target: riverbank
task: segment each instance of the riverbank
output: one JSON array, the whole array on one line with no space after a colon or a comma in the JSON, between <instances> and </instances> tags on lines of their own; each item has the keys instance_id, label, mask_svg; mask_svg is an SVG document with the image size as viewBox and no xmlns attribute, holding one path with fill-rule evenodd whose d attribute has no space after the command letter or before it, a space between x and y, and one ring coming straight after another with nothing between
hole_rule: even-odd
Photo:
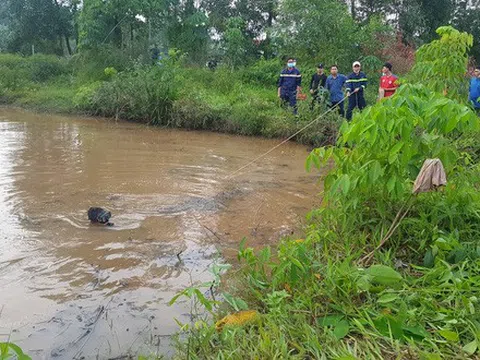
<instances>
[{"instance_id":1,"label":"riverbank","mask_svg":"<svg viewBox=\"0 0 480 360\"><path fill-rule=\"evenodd\" d=\"M254 249L243 241L237 255L243 266L208 286L218 289L221 304L205 298L202 286L188 288L178 295L180 299L188 298L210 315L195 317L181 328L186 340L179 342L177 358L282 359L388 360L399 359L415 360L478 359L480 347L480 194L479 119L461 95L463 70L467 62L466 50L473 39L468 35L446 27L437 30L442 39L425 46L417 54L417 64L394 96L375 105L341 127L337 145L315 149L307 159L307 168L324 171L332 161L336 164L324 177L323 203L307 216L308 221L303 238L287 237L273 248ZM423 191L413 192L415 181L426 159L440 159L448 183L438 187L423 183ZM452 91L446 97L443 92L446 83ZM441 72L443 86L436 82Z\"/></svg>"},{"instance_id":2,"label":"riverbank","mask_svg":"<svg viewBox=\"0 0 480 360\"><path fill-rule=\"evenodd\" d=\"M294 117L290 110L282 108L277 97L276 83L282 64L277 60L262 60L247 68L235 70L220 68L215 71L183 66L180 59L170 58L161 64L130 66L115 64L114 60L91 64L75 57L69 60L48 56L23 57L4 54L0 56L0 103L40 111L64 114L77 114L107 117L166 127L192 129L271 138L286 138L326 110L325 106L317 106L313 112L310 108L310 99L299 102L299 117ZM321 119L308 130L293 140L300 143L316 146L334 143L342 119L336 114L332 114ZM373 84L367 94L371 104L374 100L376 88ZM308 89L310 74L305 71L303 88Z\"/></svg>"}]
</instances>

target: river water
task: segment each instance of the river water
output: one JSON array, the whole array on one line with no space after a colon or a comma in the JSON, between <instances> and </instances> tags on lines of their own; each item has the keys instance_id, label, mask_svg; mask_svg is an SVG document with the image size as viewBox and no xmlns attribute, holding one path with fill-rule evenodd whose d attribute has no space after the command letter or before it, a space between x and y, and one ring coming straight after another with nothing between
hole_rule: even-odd
<instances>
[{"instance_id":1,"label":"river water","mask_svg":"<svg viewBox=\"0 0 480 360\"><path fill-rule=\"evenodd\" d=\"M316 178L304 171L306 148L295 144L287 144L231 179L230 174L279 142L278 141L200 132L165 130L103 119L63 117L0 108L0 341L15 341L34 359L111 359L130 354L172 354L171 335L179 329L175 319L189 323L189 302L167 305L176 292L191 284L209 280L211 264L234 261L240 240L246 236L250 245L256 247L277 242L278 238L300 228L305 215L316 201ZM112 211L113 228L89 224L86 213L89 206L102 206Z\"/></svg>"}]
</instances>

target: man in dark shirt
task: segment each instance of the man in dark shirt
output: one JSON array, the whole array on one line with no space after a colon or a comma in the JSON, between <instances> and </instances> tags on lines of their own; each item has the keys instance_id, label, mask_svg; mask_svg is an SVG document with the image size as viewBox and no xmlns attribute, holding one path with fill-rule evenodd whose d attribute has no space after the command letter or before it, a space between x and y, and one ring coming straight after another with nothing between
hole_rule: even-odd
<instances>
[{"instance_id":1,"label":"man in dark shirt","mask_svg":"<svg viewBox=\"0 0 480 360\"><path fill-rule=\"evenodd\" d=\"M316 72L312 77L310 85L310 92L313 98L312 97L311 109L313 110L315 103L319 103L323 101L323 96L327 78L326 74L324 72L324 68L323 64L319 64Z\"/></svg>"}]
</instances>

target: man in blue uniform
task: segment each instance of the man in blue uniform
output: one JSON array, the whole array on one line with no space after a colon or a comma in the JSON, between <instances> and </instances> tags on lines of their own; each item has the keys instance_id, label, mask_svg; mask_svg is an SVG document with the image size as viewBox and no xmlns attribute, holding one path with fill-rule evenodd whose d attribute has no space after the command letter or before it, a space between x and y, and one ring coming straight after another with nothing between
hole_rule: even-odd
<instances>
[{"instance_id":1,"label":"man in blue uniform","mask_svg":"<svg viewBox=\"0 0 480 360\"><path fill-rule=\"evenodd\" d=\"M297 112L297 94L301 89L300 89L302 77L300 71L296 67L296 62L294 58L289 58L287 63L287 67L281 72L278 84L278 97L282 100L283 104L287 104L293 108L293 112L296 116Z\"/></svg>"},{"instance_id":2,"label":"man in blue uniform","mask_svg":"<svg viewBox=\"0 0 480 360\"><path fill-rule=\"evenodd\" d=\"M349 98L349 104L346 117L349 122L352 118L353 110L357 107L361 110L366 107L366 103L364 95L364 91L367 85L367 78L365 74L361 70L361 63L357 61L353 63L353 71L348 77L346 83L346 87L347 95Z\"/></svg>"},{"instance_id":3,"label":"man in blue uniform","mask_svg":"<svg viewBox=\"0 0 480 360\"><path fill-rule=\"evenodd\" d=\"M471 80L469 92L469 100L473 105L478 114L480 114L480 66L477 66L474 73L474 77Z\"/></svg>"},{"instance_id":4,"label":"man in blue uniform","mask_svg":"<svg viewBox=\"0 0 480 360\"><path fill-rule=\"evenodd\" d=\"M344 97L343 88L347 80L346 76L338 73L338 65L332 65L330 69L331 75L327 78L326 83L326 88L330 93L330 103L331 101L330 109L337 106L340 114L343 118L345 116L344 105L344 100L343 102Z\"/></svg>"}]
</instances>

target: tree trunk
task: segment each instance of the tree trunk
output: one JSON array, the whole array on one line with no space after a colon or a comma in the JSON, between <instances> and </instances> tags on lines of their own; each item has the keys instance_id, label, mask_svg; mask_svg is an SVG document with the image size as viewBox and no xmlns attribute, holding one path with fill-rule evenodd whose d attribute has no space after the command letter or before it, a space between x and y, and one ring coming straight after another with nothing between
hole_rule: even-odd
<instances>
[{"instance_id":1,"label":"tree trunk","mask_svg":"<svg viewBox=\"0 0 480 360\"><path fill-rule=\"evenodd\" d=\"M65 37L65 41L67 49L69 55L70 57L73 53L69 38L70 37L66 34L63 36Z\"/></svg>"},{"instance_id":2,"label":"tree trunk","mask_svg":"<svg viewBox=\"0 0 480 360\"><path fill-rule=\"evenodd\" d=\"M113 41L117 48L121 49L123 44L123 34L120 23L117 17L114 17L115 29L114 27L113 36Z\"/></svg>"},{"instance_id":3,"label":"tree trunk","mask_svg":"<svg viewBox=\"0 0 480 360\"><path fill-rule=\"evenodd\" d=\"M134 42L134 33L133 24L130 24L130 47L133 54Z\"/></svg>"}]
</instances>

